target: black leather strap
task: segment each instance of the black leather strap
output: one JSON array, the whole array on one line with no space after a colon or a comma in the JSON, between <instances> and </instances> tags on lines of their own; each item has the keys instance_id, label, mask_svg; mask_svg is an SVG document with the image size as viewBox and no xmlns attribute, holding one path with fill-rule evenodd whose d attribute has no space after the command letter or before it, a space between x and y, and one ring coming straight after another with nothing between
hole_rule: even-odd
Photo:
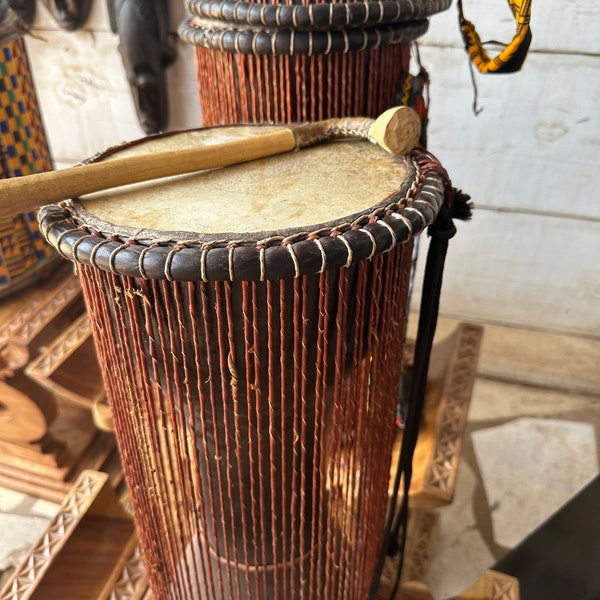
<instances>
[{"instance_id":1,"label":"black leather strap","mask_svg":"<svg viewBox=\"0 0 600 600\"><path fill-rule=\"evenodd\" d=\"M382 550L370 593L369 600L375 600L386 556L399 556L400 561L390 599L395 598L399 584L402 570L409 512L409 492L412 474L412 463L425 401L429 363L437 322L444 266L449 240L455 235L456 229L449 212L449 207L446 202L441 208L434 222L428 229L428 233L431 238L425 269L411 383L409 392L403 437L396 472L393 491ZM397 500L402 481L402 499L397 509Z\"/></svg>"}]
</instances>

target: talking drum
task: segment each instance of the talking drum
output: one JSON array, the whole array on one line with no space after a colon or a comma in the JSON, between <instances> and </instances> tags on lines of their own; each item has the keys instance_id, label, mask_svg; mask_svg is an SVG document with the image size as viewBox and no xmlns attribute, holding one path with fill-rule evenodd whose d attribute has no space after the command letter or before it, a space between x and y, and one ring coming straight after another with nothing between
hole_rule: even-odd
<instances>
[{"instance_id":1,"label":"talking drum","mask_svg":"<svg viewBox=\"0 0 600 600\"><path fill-rule=\"evenodd\" d=\"M41 209L41 230L61 254L76 263L87 302L148 575L156 598L259 599L299 598L365 600L382 546L395 412L402 357L412 238L433 221L444 200L445 184L438 162L422 153L394 157L369 141L353 137L352 127L344 127L344 137L271 158L99 192ZM231 126L158 136L113 149L95 160L244 138L281 127Z\"/></svg>"},{"instance_id":2,"label":"talking drum","mask_svg":"<svg viewBox=\"0 0 600 600\"><path fill-rule=\"evenodd\" d=\"M449 7L451 0L392 0L345 2L316 2L272 3L237 0L186 0L190 16L179 28L180 37L195 47L196 70L203 125L309 121L351 115L375 116L395 104L400 82L409 65L410 42L423 35L428 27L428 17Z\"/></svg>"}]
</instances>

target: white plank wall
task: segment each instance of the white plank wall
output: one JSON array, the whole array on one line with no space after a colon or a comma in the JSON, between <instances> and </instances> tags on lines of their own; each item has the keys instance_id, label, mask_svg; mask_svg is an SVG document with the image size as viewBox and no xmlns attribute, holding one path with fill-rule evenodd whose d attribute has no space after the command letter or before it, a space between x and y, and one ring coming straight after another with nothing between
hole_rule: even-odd
<instances>
[{"instance_id":1,"label":"white plank wall","mask_svg":"<svg viewBox=\"0 0 600 600\"><path fill-rule=\"evenodd\" d=\"M451 243L440 310L447 315L600 337L600 204L598 200L600 125L598 106L600 98L600 5L594 0L533 0L532 26L533 38L530 54L521 73L509 75L475 75L482 112L476 118L472 111L473 93L466 56L458 28L456 6L432 19L430 30L420 43L422 61L432 78L429 146L447 168L455 184L470 193L477 207L472 222L458 225L459 233ZM465 17L474 22L482 39L511 40L515 26L506 3L501 0L465 0Z\"/></svg>"},{"instance_id":2,"label":"white plank wall","mask_svg":"<svg viewBox=\"0 0 600 600\"><path fill-rule=\"evenodd\" d=\"M38 1L34 31L35 37L27 37L27 44L30 60L53 157L58 166L72 164L90 156L112 145L142 137L144 133L138 123L130 91L118 49L118 36L111 32L105 0L94 0L90 17L84 28L74 32L63 31L55 23L42 3ZM178 52L178 60L167 71L170 94L169 129L182 129L201 125L192 49L177 38L175 31L185 15L184 1L171 2L171 27Z\"/></svg>"},{"instance_id":3,"label":"white plank wall","mask_svg":"<svg viewBox=\"0 0 600 600\"><path fill-rule=\"evenodd\" d=\"M533 44L523 71L513 75L476 75L481 113L475 118L471 109L473 94L467 60L459 34L455 7L433 18L429 33L420 42L421 58L432 79L429 145L447 168L455 184L471 194L478 208L471 223L459 223L459 234L451 243L442 299L442 313L451 316L600 337L600 203L597 199L600 132L598 110L600 90L600 4L595 0L533 0ZM28 38L28 49L52 152L58 166L72 164L106 147L144 135L137 122L117 46L118 38L110 32L105 0L95 0L91 17L83 30L71 33L59 30L40 2L35 27L36 38ZM167 71L170 87L170 129L194 127L201 123L191 48L178 41L179 60ZM475 22L482 39L510 40L515 29L505 0L464 0L466 17ZM171 1L173 31L185 15L182 0ZM414 304L418 301L420 273L424 260L420 260ZM423 259L427 244L421 244Z\"/></svg>"}]
</instances>

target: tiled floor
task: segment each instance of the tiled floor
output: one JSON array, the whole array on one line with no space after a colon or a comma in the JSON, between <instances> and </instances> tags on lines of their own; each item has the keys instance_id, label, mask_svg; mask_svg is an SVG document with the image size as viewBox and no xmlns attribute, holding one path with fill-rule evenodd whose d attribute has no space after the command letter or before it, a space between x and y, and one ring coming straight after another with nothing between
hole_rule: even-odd
<instances>
[{"instance_id":1,"label":"tiled floor","mask_svg":"<svg viewBox=\"0 0 600 600\"><path fill-rule=\"evenodd\" d=\"M475 387L473 393L454 501L451 505L440 510L440 519L434 543L434 552L427 581L436 598L445 598L463 590L571 497L598 473L600 450L600 339L587 339L486 325ZM441 319L437 333L442 334L453 325L450 319Z\"/></svg>"},{"instance_id":2,"label":"tiled floor","mask_svg":"<svg viewBox=\"0 0 600 600\"><path fill-rule=\"evenodd\" d=\"M571 337L485 324L484 338L459 470L454 503L442 509L434 543L434 552L427 581L436 599L445 598L464 589L598 473L600 425L600 339ZM7 573L41 532L57 507L50 503L0 489L0 586L3 570ZM450 331L455 322L450 319L441 319L438 326L439 337Z\"/></svg>"}]
</instances>

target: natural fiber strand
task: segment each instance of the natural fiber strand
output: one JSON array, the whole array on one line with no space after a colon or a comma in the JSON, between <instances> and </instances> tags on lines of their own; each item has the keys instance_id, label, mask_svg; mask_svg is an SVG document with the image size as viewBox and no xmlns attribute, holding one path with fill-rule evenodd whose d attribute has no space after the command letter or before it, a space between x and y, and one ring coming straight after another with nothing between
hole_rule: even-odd
<instances>
[{"instance_id":1,"label":"natural fiber strand","mask_svg":"<svg viewBox=\"0 0 600 600\"><path fill-rule=\"evenodd\" d=\"M218 600L233 597L274 600L291 597L364 599L379 550L387 496L389 457L382 456L381 447L391 446L395 405L394 387L398 382L411 243L350 267L284 281L183 283L126 278L81 265L80 272L109 395L144 554L152 568L149 574L155 597L189 599L197 596Z\"/></svg>"}]
</instances>

